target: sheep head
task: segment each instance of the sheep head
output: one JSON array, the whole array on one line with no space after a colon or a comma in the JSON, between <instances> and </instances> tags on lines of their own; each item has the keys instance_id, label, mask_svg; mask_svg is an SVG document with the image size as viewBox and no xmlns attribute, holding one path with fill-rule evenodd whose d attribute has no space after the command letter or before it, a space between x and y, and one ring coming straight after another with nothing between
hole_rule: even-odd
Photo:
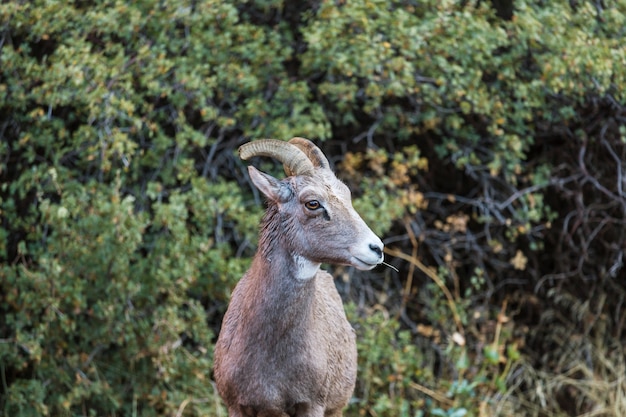
<instances>
[{"instance_id":1,"label":"sheep head","mask_svg":"<svg viewBox=\"0 0 626 417\"><path fill-rule=\"evenodd\" d=\"M271 139L259 140L245 144L239 149L240 158L246 160L254 156L266 156L274 158L283 163L287 178L279 180L250 166L248 170L253 183L268 199L268 213L272 213L273 218L269 227L279 229L273 236L272 244L279 245L293 256L303 258L313 263L326 263L348 265L364 270L371 269L383 261L383 243L371 230L353 208L349 189L333 174L327 159L319 148L307 139L301 138L294 138L287 142Z\"/></svg>"}]
</instances>

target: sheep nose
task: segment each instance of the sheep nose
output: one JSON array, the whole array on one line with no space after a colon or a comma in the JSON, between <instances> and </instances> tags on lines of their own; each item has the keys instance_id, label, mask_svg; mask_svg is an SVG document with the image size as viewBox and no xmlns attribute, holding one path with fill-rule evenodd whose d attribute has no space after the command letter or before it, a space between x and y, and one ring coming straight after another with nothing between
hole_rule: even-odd
<instances>
[{"instance_id":1,"label":"sheep nose","mask_svg":"<svg viewBox=\"0 0 626 417\"><path fill-rule=\"evenodd\" d=\"M369 248L380 257L381 255L382 257L382 248L379 246L375 244L369 244Z\"/></svg>"}]
</instances>

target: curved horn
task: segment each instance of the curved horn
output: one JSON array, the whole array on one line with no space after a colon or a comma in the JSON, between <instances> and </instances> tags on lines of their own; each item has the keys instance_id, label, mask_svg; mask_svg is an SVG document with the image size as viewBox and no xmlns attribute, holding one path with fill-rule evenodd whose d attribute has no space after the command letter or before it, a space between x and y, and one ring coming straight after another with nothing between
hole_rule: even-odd
<instances>
[{"instance_id":1,"label":"curved horn","mask_svg":"<svg viewBox=\"0 0 626 417\"><path fill-rule=\"evenodd\" d=\"M323 153L314 143L307 139L300 137L295 137L287 142L296 146L306 154L315 167L318 167L324 169L330 169L330 165L327 158Z\"/></svg>"},{"instance_id":2,"label":"curved horn","mask_svg":"<svg viewBox=\"0 0 626 417\"><path fill-rule=\"evenodd\" d=\"M239 147L239 155L241 159L246 160L255 156L265 156L274 158L284 164L285 171L288 176L299 175L306 175L311 173L314 169L314 165L304 152L298 147L292 144L276 139L262 139L253 142L249 142Z\"/></svg>"}]
</instances>

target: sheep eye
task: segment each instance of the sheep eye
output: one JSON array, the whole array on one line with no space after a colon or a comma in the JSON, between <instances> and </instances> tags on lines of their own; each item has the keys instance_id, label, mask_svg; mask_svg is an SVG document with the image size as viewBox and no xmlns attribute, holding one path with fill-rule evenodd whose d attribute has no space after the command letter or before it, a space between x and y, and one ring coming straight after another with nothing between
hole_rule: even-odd
<instances>
[{"instance_id":1,"label":"sheep eye","mask_svg":"<svg viewBox=\"0 0 626 417\"><path fill-rule=\"evenodd\" d=\"M308 201L305 203L305 207L310 210L316 210L322 207L319 201L315 200L310 200L312 201Z\"/></svg>"}]
</instances>

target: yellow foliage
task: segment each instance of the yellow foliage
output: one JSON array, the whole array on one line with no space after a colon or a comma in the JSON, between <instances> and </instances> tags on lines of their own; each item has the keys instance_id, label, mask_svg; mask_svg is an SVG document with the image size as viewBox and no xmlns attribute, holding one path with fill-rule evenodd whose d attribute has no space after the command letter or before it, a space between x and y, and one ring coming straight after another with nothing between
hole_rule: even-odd
<instances>
[{"instance_id":1,"label":"yellow foliage","mask_svg":"<svg viewBox=\"0 0 626 417\"><path fill-rule=\"evenodd\" d=\"M528 259L522 252L521 250L517 250L516 254L510 261L514 268L518 270L525 270L527 265Z\"/></svg>"}]
</instances>

